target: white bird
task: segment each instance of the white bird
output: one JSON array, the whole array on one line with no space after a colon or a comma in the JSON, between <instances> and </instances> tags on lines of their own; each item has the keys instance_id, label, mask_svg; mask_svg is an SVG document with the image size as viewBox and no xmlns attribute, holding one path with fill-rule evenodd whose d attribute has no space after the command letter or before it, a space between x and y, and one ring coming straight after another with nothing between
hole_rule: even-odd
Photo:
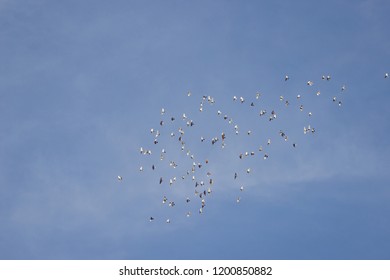
<instances>
[{"instance_id":1,"label":"white bird","mask_svg":"<svg viewBox=\"0 0 390 280\"><path fill-rule=\"evenodd\" d=\"M241 199L240 197L237 197L236 202L239 203Z\"/></svg>"},{"instance_id":2,"label":"white bird","mask_svg":"<svg viewBox=\"0 0 390 280\"><path fill-rule=\"evenodd\" d=\"M117 178L120 182L121 181L123 180L122 176L119 176L118 174Z\"/></svg>"},{"instance_id":3,"label":"white bird","mask_svg":"<svg viewBox=\"0 0 390 280\"><path fill-rule=\"evenodd\" d=\"M140 166L139 171L143 172L141 171L143 171L143 166Z\"/></svg>"},{"instance_id":4,"label":"white bird","mask_svg":"<svg viewBox=\"0 0 390 280\"><path fill-rule=\"evenodd\" d=\"M280 101L283 101L284 97L282 96L279 97Z\"/></svg>"},{"instance_id":5,"label":"white bird","mask_svg":"<svg viewBox=\"0 0 390 280\"><path fill-rule=\"evenodd\" d=\"M346 90L346 86L344 84L341 88L341 92L342 91Z\"/></svg>"},{"instance_id":6,"label":"white bird","mask_svg":"<svg viewBox=\"0 0 390 280\"><path fill-rule=\"evenodd\" d=\"M187 96L191 96L191 93L192 92L188 91Z\"/></svg>"},{"instance_id":7,"label":"white bird","mask_svg":"<svg viewBox=\"0 0 390 280\"><path fill-rule=\"evenodd\" d=\"M289 80L289 76L287 75L286 75L284 80L286 81Z\"/></svg>"},{"instance_id":8,"label":"white bird","mask_svg":"<svg viewBox=\"0 0 390 280\"><path fill-rule=\"evenodd\" d=\"M258 91L256 94L256 99L260 99L259 98L261 95L260 91L259 93Z\"/></svg>"},{"instance_id":9,"label":"white bird","mask_svg":"<svg viewBox=\"0 0 390 280\"><path fill-rule=\"evenodd\" d=\"M237 97L235 96L233 96L233 101L236 101L237 99Z\"/></svg>"},{"instance_id":10,"label":"white bird","mask_svg":"<svg viewBox=\"0 0 390 280\"><path fill-rule=\"evenodd\" d=\"M264 160L268 158L269 157L268 154L264 154Z\"/></svg>"},{"instance_id":11,"label":"white bird","mask_svg":"<svg viewBox=\"0 0 390 280\"><path fill-rule=\"evenodd\" d=\"M150 217L149 220L151 223L154 219L154 217Z\"/></svg>"},{"instance_id":12,"label":"white bird","mask_svg":"<svg viewBox=\"0 0 390 280\"><path fill-rule=\"evenodd\" d=\"M243 97L240 97L240 102L243 103L245 102L243 101L245 101Z\"/></svg>"},{"instance_id":13,"label":"white bird","mask_svg":"<svg viewBox=\"0 0 390 280\"><path fill-rule=\"evenodd\" d=\"M271 143L271 139L268 139L267 144L268 145L272 144Z\"/></svg>"},{"instance_id":14,"label":"white bird","mask_svg":"<svg viewBox=\"0 0 390 280\"><path fill-rule=\"evenodd\" d=\"M385 73L384 77L387 78L389 77L389 74L387 73Z\"/></svg>"},{"instance_id":15,"label":"white bird","mask_svg":"<svg viewBox=\"0 0 390 280\"><path fill-rule=\"evenodd\" d=\"M170 223L170 219L168 219L167 218L166 223Z\"/></svg>"},{"instance_id":16,"label":"white bird","mask_svg":"<svg viewBox=\"0 0 390 280\"><path fill-rule=\"evenodd\" d=\"M310 112L308 113L309 117L312 116L312 113Z\"/></svg>"},{"instance_id":17,"label":"white bird","mask_svg":"<svg viewBox=\"0 0 390 280\"><path fill-rule=\"evenodd\" d=\"M191 216L191 212L187 212L186 215L186 217L190 217Z\"/></svg>"},{"instance_id":18,"label":"white bird","mask_svg":"<svg viewBox=\"0 0 390 280\"><path fill-rule=\"evenodd\" d=\"M297 96L297 99L300 99L301 95L299 93Z\"/></svg>"},{"instance_id":19,"label":"white bird","mask_svg":"<svg viewBox=\"0 0 390 280\"><path fill-rule=\"evenodd\" d=\"M251 171L251 169L249 168L245 171L249 174Z\"/></svg>"},{"instance_id":20,"label":"white bird","mask_svg":"<svg viewBox=\"0 0 390 280\"><path fill-rule=\"evenodd\" d=\"M316 94L318 97L320 95L320 91L317 91Z\"/></svg>"},{"instance_id":21,"label":"white bird","mask_svg":"<svg viewBox=\"0 0 390 280\"><path fill-rule=\"evenodd\" d=\"M240 191L243 191L244 189L244 187L242 185L240 188Z\"/></svg>"},{"instance_id":22,"label":"white bird","mask_svg":"<svg viewBox=\"0 0 390 280\"><path fill-rule=\"evenodd\" d=\"M307 85L310 86L311 86L315 83L309 80L308 82L307 80Z\"/></svg>"},{"instance_id":23,"label":"white bird","mask_svg":"<svg viewBox=\"0 0 390 280\"><path fill-rule=\"evenodd\" d=\"M161 110L161 115L165 114L165 109L163 107Z\"/></svg>"}]
</instances>

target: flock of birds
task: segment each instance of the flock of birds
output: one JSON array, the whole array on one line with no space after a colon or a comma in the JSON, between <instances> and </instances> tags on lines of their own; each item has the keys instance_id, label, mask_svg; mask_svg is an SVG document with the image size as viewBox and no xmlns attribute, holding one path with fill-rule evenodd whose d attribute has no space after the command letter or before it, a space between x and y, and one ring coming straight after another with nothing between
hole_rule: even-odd
<instances>
[{"instance_id":1,"label":"flock of birds","mask_svg":"<svg viewBox=\"0 0 390 280\"><path fill-rule=\"evenodd\" d=\"M203 214L216 189L220 190L221 186L214 173L210 156L211 150L221 153L228 147L234 146L233 152L245 145L235 145L232 140L230 145L229 141L240 135L247 137L256 132L250 129L241 131L241 125L228 114L215 109L217 102L213 96L201 96L197 114L204 114L210 107L212 114L206 118L206 125L210 125L212 116L219 119L226 124L213 129L213 134L203 135L204 130L193 132L199 122L185 113L174 115L165 108L161 108L160 119L154 128L150 128L150 135L151 139L148 148L140 147L138 152L140 156L146 158L139 167L139 172L146 173L154 179L162 194L158 202L164 207L175 208L180 204L181 216L189 218L195 213ZM247 101L243 96L232 96L230 101L239 105L239 112L253 111L259 119L264 124L276 127L277 134L267 135L263 143L258 143L256 149L238 152L231 161L236 160L243 161L248 157L264 160L269 160L272 143L278 139L289 144L292 149L298 148L297 142L291 140L286 131L278 127L278 112L287 107L292 107L297 113L302 112L305 121L313 119L314 112L306 109L310 104L306 104L307 94L314 96L321 96L321 90L313 89L314 82L310 80L306 82L306 86L310 88L309 93L284 96L278 96L278 104L283 104L270 109L264 107L263 94L259 92L255 93L251 100ZM237 184L237 194L234 199L235 203L240 203L242 195L246 189L242 183L238 183L241 176L249 176L253 170L249 165L244 168L233 171L231 175L223 173L223 176L231 178L232 184ZM347 89L345 85L341 85L336 95L330 95L327 91L322 101L327 100L338 108L343 106L343 94ZM148 218L150 222L159 220L169 224L173 221L170 215L163 216L159 213ZM307 135L312 135L316 133L316 129L309 121L302 128L302 134ZM324 75L320 78L325 82L331 82L331 75ZM189 146L198 148L198 154L194 153ZM287 82L291 79L287 74L283 80ZM193 94L188 91L187 96L193 100ZM123 177L119 175L117 181L122 181ZM389 73L385 73L384 78L388 79Z\"/></svg>"}]
</instances>

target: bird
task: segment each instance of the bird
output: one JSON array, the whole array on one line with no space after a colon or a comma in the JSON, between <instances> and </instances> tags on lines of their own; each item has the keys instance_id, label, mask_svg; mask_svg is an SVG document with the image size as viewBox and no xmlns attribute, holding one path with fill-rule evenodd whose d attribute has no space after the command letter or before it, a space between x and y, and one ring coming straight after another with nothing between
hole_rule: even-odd
<instances>
[{"instance_id":1,"label":"bird","mask_svg":"<svg viewBox=\"0 0 390 280\"><path fill-rule=\"evenodd\" d=\"M295 137L289 130L303 125L304 134L313 135L317 130L310 125L298 123L294 126L281 129L286 124L283 120L294 121L304 121L308 116L312 118L318 112L314 110L311 98L308 94L307 100L298 87L298 92L295 93L296 99L285 93L269 96L274 99L271 103L280 107L271 108L267 106L268 98L257 101L261 95L260 91L255 92L253 100L248 100L243 106L234 106L228 110L240 110L235 112L225 112L224 102L220 103L213 97L209 95L201 95L198 102L192 98L188 99L187 103L193 103L194 108L187 111L179 104L178 109L183 108L182 112L172 112L161 107L161 115L170 114L168 119L163 116L156 120L157 127L150 128L151 142L158 146L162 146L160 156L161 164L157 165L150 149L143 147L139 149L140 154L151 159L148 163L142 162L139 168L144 174L156 176L156 186L158 178L162 195L158 197L158 202L164 211L182 211L182 218L188 217L192 214L188 209L183 211L182 204L175 207L175 200L181 201L188 207L192 207L194 203L198 205L199 214L204 214L204 207L213 201L208 199L209 195L216 196L225 188L219 188L218 172L221 168L217 164L231 166L233 163L233 176L226 179L238 184L237 189L244 192L244 183L241 182L242 172L246 172L247 177L256 176L258 164L272 164L273 156L271 162L260 163L261 157L265 160L269 158L272 149L277 148L278 140L270 146L274 131L279 134L285 142ZM257 126L254 119L250 119L251 115L256 118L256 114L264 117L257 120L261 123L275 120L277 115L276 110L280 116L278 120L272 123L272 129L266 126ZM330 96L328 102L332 101L340 106L342 104L339 96ZM316 80L304 80L300 87L313 86ZM242 104L246 101L243 96L233 96L233 100ZM208 115L208 106L216 106L222 106ZM168 223L172 222L173 217L169 214L162 221ZM267 141L259 143L256 138L259 133ZM188 187L195 194L195 198L188 197ZM321 75L322 80L330 81L330 75ZM244 136L251 135L251 137L241 137L239 128L244 128ZM329 83L329 90L333 86L340 91L340 86ZM307 113L294 115L294 111L303 110ZM201 145L192 145L194 139L201 142ZM242 169L242 164L249 160L250 164ZM322 93L316 88L314 92L318 97ZM284 75L284 82L290 79L289 75ZM296 142L291 142L292 148L297 148ZM253 149L253 145L258 145L258 152ZM341 92L346 91L346 86L342 85ZM236 197L237 204L241 201L241 197ZM229 137L233 132L239 136ZM324 102L321 97L315 102ZM234 150L242 147L241 153ZM320 110L326 110L327 106L322 106ZM261 106L259 112L254 106ZM233 119L230 117L236 115L241 116ZM187 96L192 96L190 91L187 91ZM291 104L294 108L285 108ZM204 114L201 120L196 118ZM119 176L117 180L121 181L123 177ZM149 221L154 220L153 213ZM238 154L240 161L235 160ZM256 163L256 167L253 171L249 166L253 168ZM225 153L222 157L217 153ZM388 78L387 72L383 78ZM247 109L254 107L255 111ZM223 158L224 161L214 160ZM144 168L146 163L149 168ZM248 142L244 144L244 138ZM213 152L209 152L212 146ZM289 132L288 137L285 130ZM228 157L234 155L233 159ZM298 148L294 153L299 152ZM243 180L247 180L244 175ZM278 105L279 101L283 103ZM175 191L177 195L173 196Z\"/></svg>"},{"instance_id":2,"label":"bird","mask_svg":"<svg viewBox=\"0 0 390 280\"><path fill-rule=\"evenodd\" d=\"M120 182L121 181L123 180L122 176L119 176L118 174L117 178Z\"/></svg>"},{"instance_id":3,"label":"bird","mask_svg":"<svg viewBox=\"0 0 390 280\"><path fill-rule=\"evenodd\" d=\"M388 78L389 76L389 74L387 73L385 73L384 78Z\"/></svg>"}]
</instances>

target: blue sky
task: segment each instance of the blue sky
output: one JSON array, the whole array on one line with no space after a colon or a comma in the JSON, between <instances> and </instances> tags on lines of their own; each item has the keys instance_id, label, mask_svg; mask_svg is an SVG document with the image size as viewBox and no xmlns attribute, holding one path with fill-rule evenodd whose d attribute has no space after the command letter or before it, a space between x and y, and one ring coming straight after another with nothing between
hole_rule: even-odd
<instances>
[{"instance_id":1,"label":"blue sky","mask_svg":"<svg viewBox=\"0 0 390 280\"><path fill-rule=\"evenodd\" d=\"M384 74L390 71L390 4L386 1L114 1L3 1L0 6L0 259L390 259L390 243L389 110L390 78L385 79ZM159 127L160 119L175 116L179 123L182 112L195 120L194 130L188 131L185 138L198 158L210 158L209 168L216 183L202 215L193 210L190 218L184 217L187 210L183 198L194 188L191 181L172 187L157 184L160 176L170 176L171 169L160 167L159 150L164 147L180 162L187 162L168 135L169 125L160 128L164 134L155 147L149 129ZM240 135L227 134L225 150L199 142L199 135L217 135L230 128L216 114L216 109L227 113L240 123ZM268 138L272 139L267 160L251 158L244 163L238 160L237 153L257 146ZM258 111L263 106L268 109L277 108L278 118L271 124L259 121ZM203 95L213 96L216 102L200 113L198 109ZM164 194L176 199L177 206L171 209L160 203ZM296 106L296 94L305 95L305 111L301 115ZM315 135L303 135L302 127L310 122L317 127ZM248 104L260 90L262 97L252 112ZM139 147L148 147L156 151L148 158L139 154ZM242 106L232 101L233 95L246 97L247 103ZM281 128L290 136L287 144L277 136ZM293 103L287 108L278 100L281 94ZM343 101L341 108L331 102L332 95ZM321 75L331 75L331 81L321 81ZM247 167L253 168L249 176L242 175ZM235 170L239 171L239 181L232 179ZM254 130L250 138L244 136L247 129ZM308 120L306 108L312 110L313 116ZM150 166L155 161L158 168L152 173ZM298 145L293 150L290 139L295 139ZM305 85L308 80L314 81L312 88ZM160 108L165 108L167 113L161 117ZM246 186L242 193L238 189L240 185ZM144 166L145 172L139 172L140 165ZM157 218L150 224L149 216ZM342 94L341 85L347 86Z\"/></svg>"}]
</instances>

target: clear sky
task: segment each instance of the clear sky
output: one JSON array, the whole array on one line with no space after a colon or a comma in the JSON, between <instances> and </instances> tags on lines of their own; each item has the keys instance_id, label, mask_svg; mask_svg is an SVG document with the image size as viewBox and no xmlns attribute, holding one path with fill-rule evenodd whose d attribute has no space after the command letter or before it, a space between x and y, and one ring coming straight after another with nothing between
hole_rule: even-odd
<instances>
[{"instance_id":1,"label":"clear sky","mask_svg":"<svg viewBox=\"0 0 390 280\"><path fill-rule=\"evenodd\" d=\"M390 2L384 0L274 1L90 1L0 0L0 259L390 259L390 186L389 163L390 78L383 78L390 69ZM188 160L169 136L170 127L180 126L182 112L196 123L190 130L181 122L186 131L186 140L197 160L211 159L207 167L215 181L202 215L198 213L199 200L193 195L193 181L187 179L170 187L166 184L173 171L167 165L170 157L178 162L178 182ZM240 124L239 136L216 114L219 109ZM273 108L279 113L273 122L261 121L258 113L262 106L270 113ZM221 131L227 132L226 147L210 145L210 137L221 135ZM203 113L198 111L203 95L212 96L216 104L205 104ZM256 156L239 161L238 154L255 148ZM150 128L161 129L159 143L154 146ZM163 194L175 199L176 207L170 207L162 203ZM263 160L257 149L259 144L268 149L269 159ZM316 127L315 134L303 135L303 127L310 124ZM153 149L153 154L147 158L139 153L140 147ZM297 94L301 94L306 106L302 113L298 108ZM166 161L159 161L161 147L167 149ZM245 104L233 102L233 95L245 97ZM184 199L190 192L192 201L197 206L187 206ZM280 128L289 135L285 142L278 134ZM292 103L287 107L279 99L281 94ZM331 100L334 95L343 102L341 107ZM331 81L321 80L322 75L331 75ZM192 217L186 218L187 207L191 207ZM199 139L200 134L208 137L204 144ZM176 117L175 124L169 124L171 115ZM256 92L262 92L262 98L255 100ZM305 84L308 80L315 82L311 88ZM257 102L252 109L249 105L251 101ZM166 114L160 115L161 108L165 108ZM235 170L240 176L233 180ZM245 135L250 128L253 135ZM164 184L157 183L164 176ZM251 174L244 173L250 166Z\"/></svg>"}]
</instances>

